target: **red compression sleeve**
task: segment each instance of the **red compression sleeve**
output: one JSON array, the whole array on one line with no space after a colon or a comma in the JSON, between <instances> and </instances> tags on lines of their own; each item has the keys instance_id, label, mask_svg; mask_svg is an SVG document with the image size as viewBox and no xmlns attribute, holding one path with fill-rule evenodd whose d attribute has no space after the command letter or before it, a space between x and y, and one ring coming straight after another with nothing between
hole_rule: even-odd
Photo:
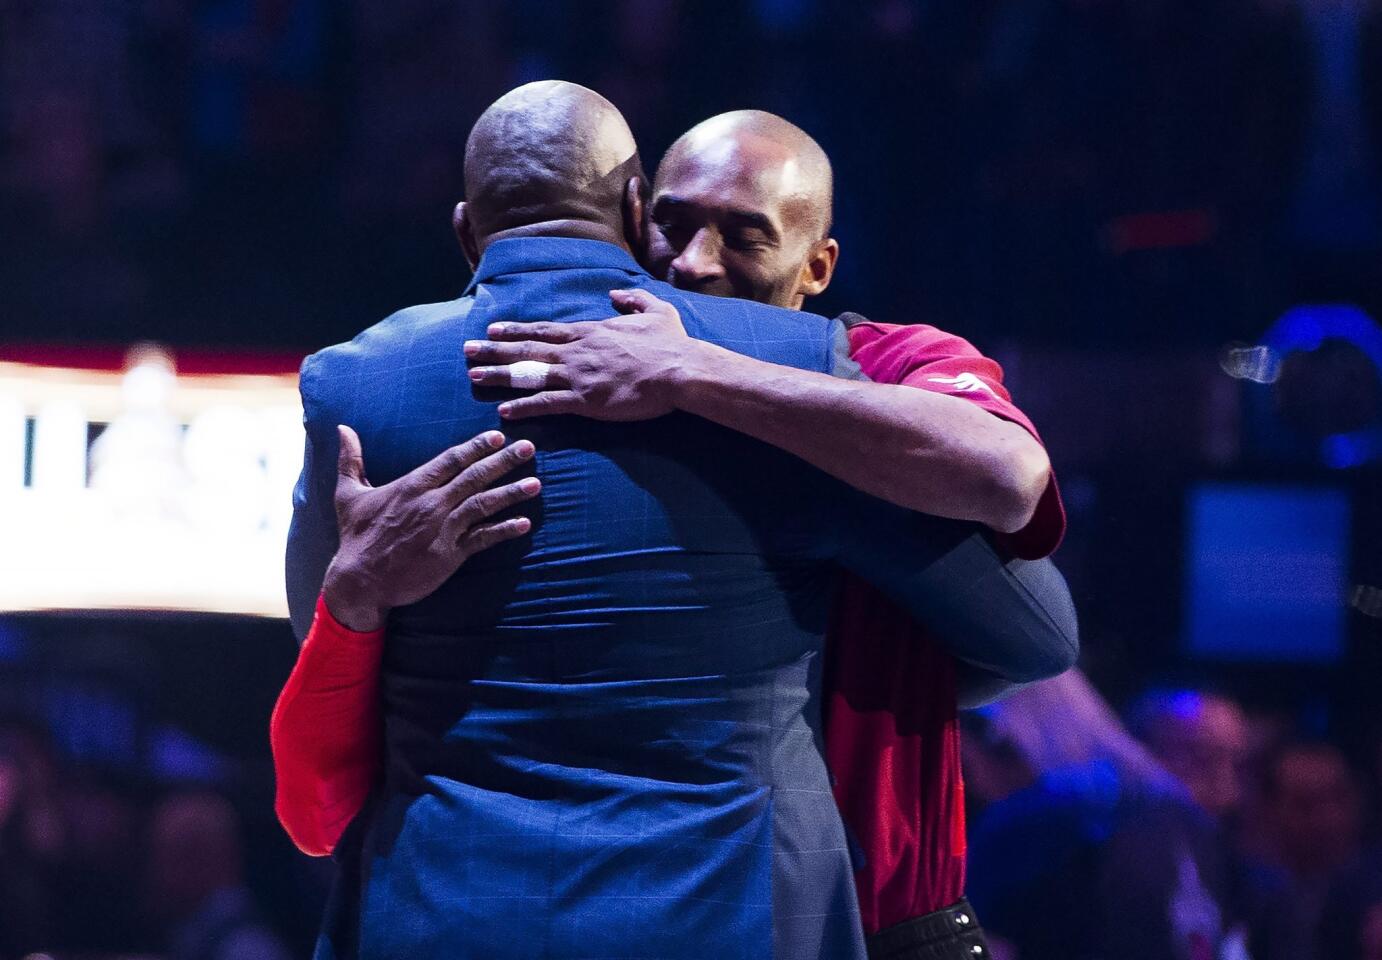
<instances>
[{"instance_id":1,"label":"red compression sleeve","mask_svg":"<svg viewBox=\"0 0 1382 960\"><path fill-rule=\"evenodd\" d=\"M345 828L360 811L376 779L380 763L381 727L378 684L384 632L360 633L345 628L334 619L319 596L314 621L291 674L277 702L271 718L270 737L276 777L275 812L294 844L310 856L330 855Z\"/></svg>"}]
</instances>

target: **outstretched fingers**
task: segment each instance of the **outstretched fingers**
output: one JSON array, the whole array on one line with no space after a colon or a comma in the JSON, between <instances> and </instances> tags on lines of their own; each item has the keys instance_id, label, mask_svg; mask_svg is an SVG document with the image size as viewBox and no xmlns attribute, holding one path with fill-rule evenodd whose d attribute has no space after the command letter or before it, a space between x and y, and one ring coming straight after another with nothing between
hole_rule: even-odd
<instances>
[{"instance_id":1,"label":"outstretched fingers","mask_svg":"<svg viewBox=\"0 0 1382 960\"><path fill-rule=\"evenodd\" d=\"M600 321L581 321L568 323L541 321L528 323L495 323L487 326L486 335L492 341L520 342L524 341L551 344L567 344L577 341L597 329ZM472 344L481 344L486 341L467 341L466 352L469 357ZM531 359L544 359L536 356Z\"/></svg>"},{"instance_id":2,"label":"outstretched fingers","mask_svg":"<svg viewBox=\"0 0 1382 960\"><path fill-rule=\"evenodd\" d=\"M499 431L487 431L463 443L450 447L426 463L410 472L404 479L410 486L419 491L441 487L450 483L467 469L481 461L503 446L506 437Z\"/></svg>"},{"instance_id":3,"label":"outstretched fingers","mask_svg":"<svg viewBox=\"0 0 1382 960\"><path fill-rule=\"evenodd\" d=\"M577 392L572 390L552 390L503 402L498 408L499 416L506 420L519 420L533 417L579 413L584 411L585 403Z\"/></svg>"},{"instance_id":4,"label":"outstretched fingers","mask_svg":"<svg viewBox=\"0 0 1382 960\"><path fill-rule=\"evenodd\" d=\"M443 509L452 510L532 458L536 449L530 440L520 440L499 451L492 453L467 467L448 482L442 491L441 502Z\"/></svg>"},{"instance_id":5,"label":"outstretched fingers","mask_svg":"<svg viewBox=\"0 0 1382 960\"><path fill-rule=\"evenodd\" d=\"M536 497L541 489L541 484L537 477L528 477L516 482L484 490L464 500L448 516L443 528L443 537L449 542L456 542L483 522L502 512Z\"/></svg>"},{"instance_id":6,"label":"outstretched fingers","mask_svg":"<svg viewBox=\"0 0 1382 960\"><path fill-rule=\"evenodd\" d=\"M483 525L472 528L459 538L457 549L463 561L476 554L500 543L519 538L527 533L531 528L531 521L524 516L496 523Z\"/></svg>"},{"instance_id":7,"label":"outstretched fingers","mask_svg":"<svg viewBox=\"0 0 1382 960\"><path fill-rule=\"evenodd\" d=\"M474 367L468 372L472 382L488 387L500 387L520 390L543 389L569 386L569 378L566 368L559 364L548 364L537 361L521 361L511 365Z\"/></svg>"},{"instance_id":8,"label":"outstretched fingers","mask_svg":"<svg viewBox=\"0 0 1382 960\"><path fill-rule=\"evenodd\" d=\"M467 342L465 346L465 356L470 363L493 364L511 364L523 361L536 361L548 363L559 363L563 358L566 348L566 343L550 343L526 339L507 341L476 340Z\"/></svg>"}]
</instances>

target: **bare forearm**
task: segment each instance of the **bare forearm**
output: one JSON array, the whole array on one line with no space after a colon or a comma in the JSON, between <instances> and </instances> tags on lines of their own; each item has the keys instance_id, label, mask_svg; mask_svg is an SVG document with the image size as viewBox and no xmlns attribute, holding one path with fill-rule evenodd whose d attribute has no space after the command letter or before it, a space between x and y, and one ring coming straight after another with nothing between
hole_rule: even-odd
<instances>
[{"instance_id":1,"label":"bare forearm","mask_svg":"<svg viewBox=\"0 0 1382 960\"><path fill-rule=\"evenodd\" d=\"M673 395L676 407L786 450L864 492L907 508L949 518L976 521L1006 533L1020 529L1029 521L1046 482L1050 466L1040 445L1019 426L995 417L966 400L911 387L848 380L758 361L703 342L696 344Z\"/></svg>"}]
</instances>

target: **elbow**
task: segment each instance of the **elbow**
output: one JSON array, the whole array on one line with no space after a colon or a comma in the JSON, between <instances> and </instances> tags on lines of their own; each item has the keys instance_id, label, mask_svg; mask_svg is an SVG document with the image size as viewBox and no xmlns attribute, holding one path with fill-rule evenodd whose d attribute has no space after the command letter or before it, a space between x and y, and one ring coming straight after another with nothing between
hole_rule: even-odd
<instances>
[{"instance_id":1,"label":"elbow","mask_svg":"<svg viewBox=\"0 0 1382 960\"><path fill-rule=\"evenodd\" d=\"M370 740L358 756L335 749L314 747L292 742L277 736L271 737L276 781L274 809L280 824L296 847L305 854L315 857L329 856L333 853L348 825L364 808L375 781L374 765L361 758L378 756L378 743Z\"/></svg>"},{"instance_id":2,"label":"elbow","mask_svg":"<svg viewBox=\"0 0 1382 960\"><path fill-rule=\"evenodd\" d=\"M1041 639L1034 647L1036 653L1023 676L1012 679L1024 684L1059 676L1079 663L1079 628L1073 607L1068 613L1062 612L1053 618Z\"/></svg>"},{"instance_id":3,"label":"elbow","mask_svg":"<svg viewBox=\"0 0 1382 960\"><path fill-rule=\"evenodd\" d=\"M1076 665L1080 649L1077 637L1059 634L1043 644L1020 666L1004 671L1004 679L1012 684L1023 685L1054 678L1064 673Z\"/></svg>"},{"instance_id":4,"label":"elbow","mask_svg":"<svg viewBox=\"0 0 1382 960\"><path fill-rule=\"evenodd\" d=\"M1061 631L1055 643L1049 646L1044 657L1039 661L1034 672L1029 681L1049 679L1058 676L1075 667L1078 661L1080 649L1077 633L1073 630L1068 633Z\"/></svg>"},{"instance_id":5,"label":"elbow","mask_svg":"<svg viewBox=\"0 0 1382 960\"><path fill-rule=\"evenodd\" d=\"M275 812L282 827L297 849L308 856L317 857L329 856L333 852L334 843L329 840L311 817L303 815L303 811L291 799L280 794L276 799Z\"/></svg>"},{"instance_id":6,"label":"elbow","mask_svg":"<svg viewBox=\"0 0 1382 960\"><path fill-rule=\"evenodd\" d=\"M314 805L304 792L299 782L303 778L295 766L302 766L300 758L293 757L276 742L274 752L276 779L274 810L279 823L295 846L306 855L317 857L329 855L333 849L320 828L320 819Z\"/></svg>"},{"instance_id":7,"label":"elbow","mask_svg":"<svg viewBox=\"0 0 1382 960\"><path fill-rule=\"evenodd\" d=\"M1010 534L1019 532L1031 522L1050 480L1051 465L1045 450L1035 440L1021 447L1017 454L1006 458L1002 468L995 471L988 526L999 533Z\"/></svg>"},{"instance_id":8,"label":"elbow","mask_svg":"<svg viewBox=\"0 0 1382 960\"><path fill-rule=\"evenodd\" d=\"M348 821L364 806L365 792L357 788L349 771L332 770L319 756L301 752L276 750L274 755L276 778L274 810L280 824L297 849L308 856L322 857L332 855Z\"/></svg>"},{"instance_id":9,"label":"elbow","mask_svg":"<svg viewBox=\"0 0 1382 960\"><path fill-rule=\"evenodd\" d=\"M1080 653L1080 637L1077 611L1067 583L1051 561L1011 561L1007 568L1020 584L1028 600L1026 616L1022 618L1026 654L1010 666L1016 668L1006 672L1007 679L1017 683L1029 683L1057 676L1076 666Z\"/></svg>"},{"instance_id":10,"label":"elbow","mask_svg":"<svg viewBox=\"0 0 1382 960\"><path fill-rule=\"evenodd\" d=\"M306 855L317 857L330 855L334 847L334 841L325 825L326 817L319 801L317 786L324 778L322 757L305 747L299 738L290 735L285 729L283 701L274 711L271 724L270 743L275 775L274 811L280 824L295 846Z\"/></svg>"}]
</instances>

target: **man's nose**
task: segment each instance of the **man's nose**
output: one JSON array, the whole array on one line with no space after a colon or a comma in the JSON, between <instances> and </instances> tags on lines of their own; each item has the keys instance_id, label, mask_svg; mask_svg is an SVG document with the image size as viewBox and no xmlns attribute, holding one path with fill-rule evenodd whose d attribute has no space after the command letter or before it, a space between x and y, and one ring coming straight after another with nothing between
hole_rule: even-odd
<instances>
[{"instance_id":1,"label":"man's nose","mask_svg":"<svg viewBox=\"0 0 1382 960\"><path fill-rule=\"evenodd\" d=\"M675 276L690 284L700 284L721 278L725 274L720 259L720 243L710 230L700 229L672 263L671 268Z\"/></svg>"}]
</instances>

